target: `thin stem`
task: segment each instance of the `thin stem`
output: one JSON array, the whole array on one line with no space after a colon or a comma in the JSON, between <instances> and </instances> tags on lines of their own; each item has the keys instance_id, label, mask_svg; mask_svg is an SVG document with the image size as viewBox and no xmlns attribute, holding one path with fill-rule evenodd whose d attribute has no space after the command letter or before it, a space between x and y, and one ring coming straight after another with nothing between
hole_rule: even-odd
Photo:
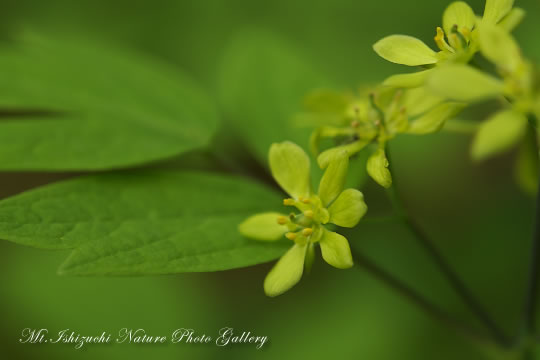
<instances>
[{"instance_id":1,"label":"thin stem","mask_svg":"<svg viewBox=\"0 0 540 360\"><path fill-rule=\"evenodd\" d=\"M392 164L387 147L387 156L389 163L389 168L393 177L393 183L392 187L388 189L388 194L392 203L394 210L401 218L403 223L411 232L419 244L430 256L450 285L461 298L464 302L489 331L494 340L502 347L509 347L511 343L509 339L498 326L487 311L465 284L457 273L452 267L423 230L409 214L404 206L396 185L395 178L395 173L391 167Z\"/></svg>"},{"instance_id":2,"label":"thin stem","mask_svg":"<svg viewBox=\"0 0 540 360\"><path fill-rule=\"evenodd\" d=\"M433 318L446 324L468 338L484 343L491 343L491 339L487 337L482 333L467 324L460 321L436 305L431 302L419 293L377 265L369 259L354 249L351 249L357 267L362 269L372 275L418 307Z\"/></svg>"},{"instance_id":3,"label":"thin stem","mask_svg":"<svg viewBox=\"0 0 540 360\"><path fill-rule=\"evenodd\" d=\"M540 182L539 180L536 198L534 225L532 237L530 255L529 276L526 299L525 299L524 322L524 329L528 338L534 337L537 331L536 320L538 309L539 275L540 277ZM535 140L535 151L538 155L539 148L538 139L534 128L533 132Z\"/></svg>"}]
</instances>

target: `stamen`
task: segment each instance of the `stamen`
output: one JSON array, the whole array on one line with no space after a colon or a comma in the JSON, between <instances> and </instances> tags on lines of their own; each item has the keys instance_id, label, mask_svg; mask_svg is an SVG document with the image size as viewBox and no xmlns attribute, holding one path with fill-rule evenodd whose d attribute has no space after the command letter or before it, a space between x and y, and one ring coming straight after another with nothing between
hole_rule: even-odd
<instances>
[{"instance_id":1,"label":"stamen","mask_svg":"<svg viewBox=\"0 0 540 360\"><path fill-rule=\"evenodd\" d=\"M437 33L434 39L436 43L440 50L444 51L448 51L453 53L455 52L453 48L446 42L444 38L445 34L441 27L437 27Z\"/></svg>"},{"instance_id":2,"label":"stamen","mask_svg":"<svg viewBox=\"0 0 540 360\"><path fill-rule=\"evenodd\" d=\"M311 228L306 228L302 230L302 234L307 237L308 236L309 236L313 233L313 229Z\"/></svg>"},{"instance_id":3,"label":"stamen","mask_svg":"<svg viewBox=\"0 0 540 360\"><path fill-rule=\"evenodd\" d=\"M285 225L288 221L286 217L284 216L279 216L277 220L277 223L280 225Z\"/></svg>"},{"instance_id":4,"label":"stamen","mask_svg":"<svg viewBox=\"0 0 540 360\"><path fill-rule=\"evenodd\" d=\"M306 210L304 213L305 216L309 218L311 218L315 215L314 214L312 210Z\"/></svg>"},{"instance_id":5,"label":"stamen","mask_svg":"<svg viewBox=\"0 0 540 360\"><path fill-rule=\"evenodd\" d=\"M308 198L302 198L301 201L305 204L310 204L311 202L312 201Z\"/></svg>"},{"instance_id":6,"label":"stamen","mask_svg":"<svg viewBox=\"0 0 540 360\"><path fill-rule=\"evenodd\" d=\"M285 234L285 237L290 240L293 241L297 238L297 234L295 233L289 232Z\"/></svg>"},{"instance_id":7,"label":"stamen","mask_svg":"<svg viewBox=\"0 0 540 360\"><path fill-rule=\"evenodd\" d=\"M288 198L283 200L283 205L288 206L293 206L294 204L294 199Z\"/></svg>"}]
</instances>

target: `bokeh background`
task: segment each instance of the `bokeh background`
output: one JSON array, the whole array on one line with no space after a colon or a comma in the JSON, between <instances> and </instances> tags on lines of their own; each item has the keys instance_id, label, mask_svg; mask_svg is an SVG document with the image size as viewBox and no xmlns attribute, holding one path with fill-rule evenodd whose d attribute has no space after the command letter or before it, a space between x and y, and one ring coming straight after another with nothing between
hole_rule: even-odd
<instances>
[{"instance_id":1,"label":"bokeh background","mask_svg":"<svg viewBox=\"0 0 540 360\"><path fill-rule=\"evenodd\" d=\"M120 359L226 358L235 359L324 359L489 359L481 348L432 319L359 268L341 272L317 260L311 275L286 294L273 300L264 296L261 284L271 264L224 272L136 278L73 278L56 276L56 269L68 253L42 251L0 241L0 347L8 359ZM185 1L165 0L143 1L73 0L1 0L0 37L9 38L9 34L21 28L81 34L112 44L146 53L182 68L205 87L217 100L220 91L219 74L221 64L235 38L262 32L284 40L341 89L355 88L364 83L373 83L403 69L378 58L370 46L381 37L395 33L413 34L430 43L448 1L275 0L271 1L230 0ZM513 152L481 164L473 164L468 157L470 136L442 132L424 137L400 136L392 145L395 173L409 209L508 334L518 331L526 282L528 251L533 220L533 200L515 185ZM441 277L431 261L401 224L365 222L347 234L352 245L457 317L474 324L475 320ZM18 341L22 328L47 328L54 332L68 328L84 334L115 332L121 328L144 328L149 334L169 334L173 329L187 327L213 336L222 326L269 336L271 342L260 351L248 344L222 348L205 345L90 345L78 351L71 345L20 345ZM540 1L518 0L517 5L526 9L527 17L515 32L527 56L540 63ZM1 198L75 174L4 173L0 177ZM260 180L267 178L242 151L228 151L225 145L234 143L226 125L212 149L235 164ZM387 214L391 210L381 190L368 180L363 190L374 216ZM265 99L252 88L243 89L250 100L264 105ZM477 13L482 13L483 0L470 0Z\"/></svg>"}]
</instances>

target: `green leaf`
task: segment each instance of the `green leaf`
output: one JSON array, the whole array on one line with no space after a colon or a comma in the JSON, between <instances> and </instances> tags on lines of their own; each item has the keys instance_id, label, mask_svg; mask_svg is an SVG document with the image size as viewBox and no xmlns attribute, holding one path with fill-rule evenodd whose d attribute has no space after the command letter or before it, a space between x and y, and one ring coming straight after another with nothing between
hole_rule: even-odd
<instances>
[{"instance_id":1,"label":"green leaf","mask_svg":"<svg viewBox=\"0 0 540 360\"><path fill-rule=\"evenodd\" d=\"M371 178L377 182L380 185L386 188L390 187L392 183L392 179L390 171L388 169L389 164L387 159L383 148L378 148L369 158L367 164L367 171Z\"/></svg>"},{"instance_id":2,"label":"green leaf","mask_svg":"<svg viewBox=\"0 0 540 360\"><path fill-rule=\"evenodd\" d=\"M304 150L297 145L289 141L279 143L275 143L271 145L269 153L269 162L272 174L277 183L291 196L296 199L303 197L309 197L311 193L310 164L310 159Z\"/></svg>"},{"instance_id":3,"label":"green leaf","mask_svg":"<svg viewBox=\"0 0 540 360\"><path fill-rule=\"evenodd\" d=\"M264 284L264 289L266 294L271 297L277 296L287 291L300 281L304 268L304 262L308 246L305 244L294 244L280 259L272 269L265 279Z\"/></svg>"},{"instance_id":4,"label":"green leaf","mask_svg":"<svg viewBox=\"0 0 540 360\"><path fill-rule=\"evenodd\" d=\"M514 4L514 0L486 0L485 8L483 18L483 20L489 22L493 24L497 23L510 12Z\"/></svg>"},{"instance_id":5,"label":"green leaf","mask_svg":"<svg viewBox=\"0 0 540 360\"><path fill-rule=\"evenodd\" d=\"M207 145L217 126L217 116L213 105L195 84L176 68L139 54L104 46L81 39L67 40L49 37L27 36L11 46L4 45L0 49L0 66L4 74L0 85L0 108L14 114L19 112L24 115L4 117L0 125L0 170L97 170L131 166L174 156L187 151Z\"/></svg>"},{"instance_id":6,"label":"green leaf","mask_svg":"<svg viewBox=\"0 0 540 360\"><path fill-rule=\"evenodd\" d=\"M74 249L61 268L61 274L78 275L135 275L226 270L270 261L281 255L286 248L287 242L261 242L243 237L238 231L238 225L251 215L281 207L281 196L271 190L240 177L168 170L149 170L114 173L83 177L52 184L0 201L0 238L21 244L46 249Z\"/></svg>"},{"instance_id":7,"label":"green leaf","mask_svg":"<svg viewBox=\"0 0 540 360\"><path fill-rule=\"evenodd\" d=\"M391 62L405 65L414 66L437 63L438 59L435 52L419 39L405 35L391 35L380 40L372 46L376 53L383 58Z\"/></svg>"},{"instance_id":8,"label":"green leaf","mask_svg":"<svg viewBox=\"0 0 540 360\"><path fill-rule=\"evenodd\" d=\"M298 47L288 43L274 34L252 29L236 36L227 47L221 63L218 81L219 89L219 97L227 118L238 132L244 142L262 164L266 164L268 149L272 143L289 140L307 149L311 128L295 126L293 119L302 108L302 103L306 95L316 88L333 88L323 77L324 72L316 69L307 56L298 51Z\"/></svg>"},{"instance_id":9,"label":"green leaf","mask_svg":"<svg viewBox=\"0 0 540 360\"><path fill-rule=\"evenodd\" d=\"M410 122L409 127L406 132L412 134L425 134L434 132L440 130L446 121L459 113L466 105L462 103L446 102L435 107L426 113Z\"/></svg>"},{"instance_id":10,"label":"green leaf","mask_svg":"<svg viewBox=\"0 0 540 360\"><path fill-rule=\"evenodd\" d=\"M517 43L509 33L499 26L484 22L480 24L478 34L478 39L481 51L484 56L500 68L510 72L514 72L519 64L522 62L520 49Z\"/></svg>"},{"instance_id":11,"label":"green leaf","mask_svg":"<svg viewBox=\"0 0 540 360\"><path fill-rule=\"evenodd\" d=\"M426 86L436 94L456 101L473 102L504 94L504 86L503 82L487 74L466 65L456 64L448 65L442 66L434 70L427 80Z\"/></svg>"},{"instance_id":12,"label":"green leaf","mask_svg":"<svg viewBox=\"0 0 540 360\"><path fill-rule=\"evenodd\" d=\"M459 30L464 28L471 32L476 22L476 16L470 6L466 3L462 1L457 1L450 4L446 9L443 14L443 28L446 34L451 34L453 25L457 25Z\"/></svg>"},{"instance_id":13,"label":"green leaf","mask_svg":"<svg viewBox=\"0 0 540 360\"><path fill-rule=\"evenodd\" d=\"M497 113L481 124L473 142L471 153L474 160L481 160L507 150L516 144L524 135L528 124L527 119L524 114L511 110L504 110Z\"/></svg>"}]
</instances>

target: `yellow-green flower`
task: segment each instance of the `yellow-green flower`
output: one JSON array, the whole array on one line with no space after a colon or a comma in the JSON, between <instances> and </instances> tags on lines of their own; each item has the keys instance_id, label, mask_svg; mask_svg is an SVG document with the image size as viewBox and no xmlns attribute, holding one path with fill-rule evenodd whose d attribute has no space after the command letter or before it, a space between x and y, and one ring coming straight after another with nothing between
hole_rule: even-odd
<instances>
[{"instance_id":1,"label":"yellow-green flower","mask_svg":"<svg viewBox=\"0 0 540 360\"><path fill-rule=\"evenodd\" d=\"M481 124L473 142L472 150L472 157L478 161L506 150L519 142L525 134L528 122L526 117L537 112L540 96L534 81L533 69L530 63L522 57L521 51L513 37L503 29L488 22L480 22L478 41L483 56L492 62L495 66L500 78L491 75L464 64L456 64L442 67L434 71L428 78L426 83L430 90L436 94L449 99L471 103L477 102L491 98L499 98L503 104L503 108Z\"/></svg>"},{"instance_id":2,"label":"yellow-green flower","mask_svg":"<svg viewBox=\"0 0 540 360\"><path fill-rule=\"evenodd\" d=\"M343 269L352 267L353 262L348 242L344 236L327 229L327 225L332 224L343 227L354 227L366 212L367 208L361 192L355 189L343 189L348 167L348 156L346 152L337 153L329 163L319 185L318 193L312 192L310 180L310 161L308 155L296 144L289 142L272 144L269 153L270 169L275 180L290 197L283 200L283 204L296 210L288 214L269 212L253 215L239 225L239 232L249 238L264 241L277 241L283 236L292 241L293 245L280 259L267 276L264 282L265 293L269 296L277 296L288 290L300 280L305 268L309 269L314 259L315 243L320 245L323 259L332 266Z\"/></svg>"},{"instance_id":3,"label":"yellow-green flower","mask_svg":"<svg viewBox=\"0 0 540 360\"><path fill-rule=\"evenodd\" d=\"M410 74L401 74L392 76L384 81L384 85L400 87L414 87L422 85L430 72L430 68L443 63L468 63L478 50L478 41L477 17L469 5L462 1L457 1L450 4L444 12L442 28L437 26L435 40L438 51L432 49L421 40L407 35L391 35L380 40L372 46L378 55L391 62L411 66L421 66L428 67L428 70L418 72ZM509 32L520 22L524 15L524 11L518 8L512 9L514 0L487 0L482 21L491 24L497 24Z\"/></svg>"},{"instance_id":4,"label":"yellow-green flower","mask_svg":"<svg viewBox=\"0 0 540 360\"><path fill-rule=\"evenodd\" d=\"M311 135L311 149L318 157L318 164L324 168L337 152L346 151L349 155L353 155L372 143L376 143L377 147L370 157L367 163L367 172L377 183L386 188L391 186L392 180L385 153L386 142L401 133L418 134L426 134L436 131L441 128L445 120L453 116L463 108L463 104L459 102L447 101L442 97L434 95L423 86L409 89L398 89L393 87L381 86L369 93L362 94L359 98L352 98L348 104L342 104L332 118L325 112L327 118L332 119L339 124L338 119L342 120L342 126L335 126L327 125L318 127ZM334 138L339 145L326 150L319 154L320 143L325 138Z\"/></svg>"}]
</instances>

